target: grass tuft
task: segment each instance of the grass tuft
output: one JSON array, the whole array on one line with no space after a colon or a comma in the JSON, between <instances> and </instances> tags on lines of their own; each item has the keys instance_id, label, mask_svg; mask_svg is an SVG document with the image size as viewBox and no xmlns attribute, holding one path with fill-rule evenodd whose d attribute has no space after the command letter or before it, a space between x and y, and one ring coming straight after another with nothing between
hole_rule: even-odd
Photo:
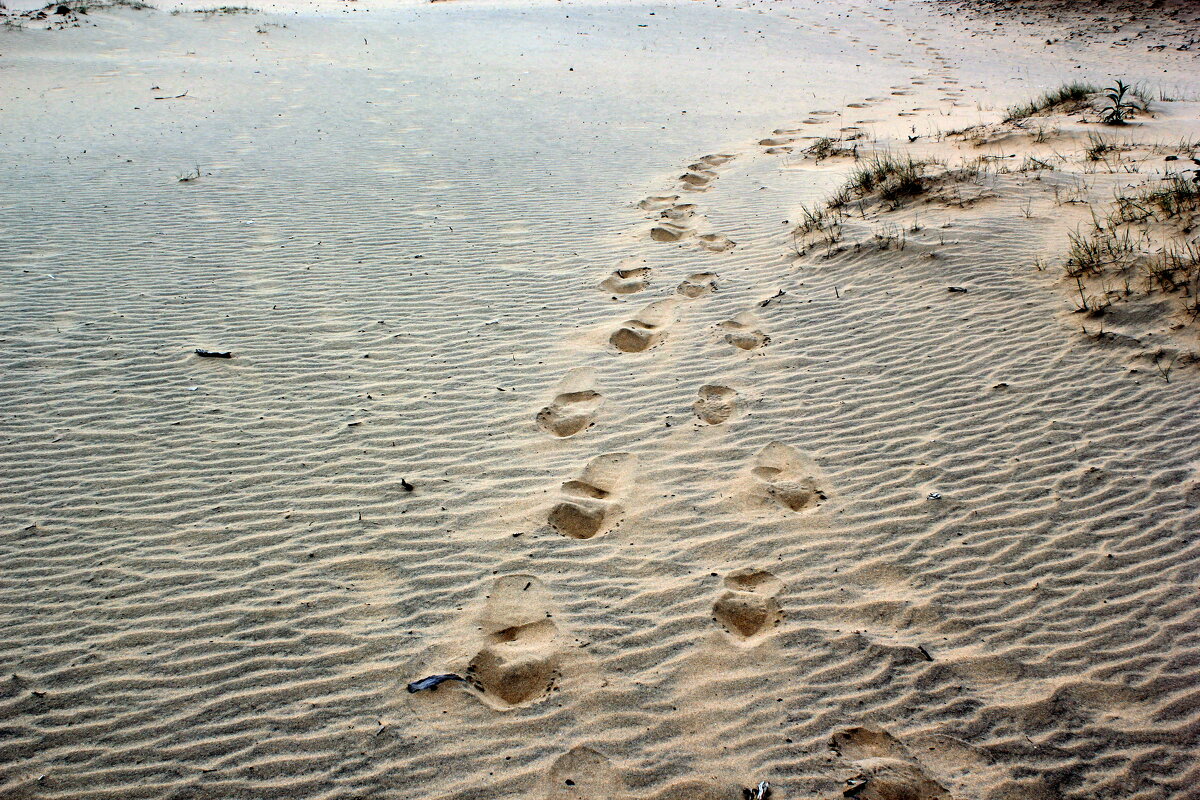
<instances>
[{"instance_id":1,"label":"grass tuft","mask_svg":"<svg viewBox=\"0 0 1200 800\"><path fill-rule=\"evenodd\" d=\"M1161 183L1149 185L1132 194L1117 196L1113 219L1122 223L1142 222L1156 218L1163 221L1181 217L1185 214L1200 212L1200 184L1185 174L1173 173Z\"/></svg>"},{"instance_id":2,"label":"grass tuft","mask_svg":"<svg viewBox=\"0 0 1200 800\"><path fill-rule=\"evenodd\" d=\"M1028 102L1010 107L1007 112L1005 122L1015 122L1044 112L1069 112L1079 109L1088 103L1092 95L1099 91L1097 87L1086 82L1075 81L1044 93Z\"/></svg>"},{"instance_id":3,"label":"grass tuft","mask_svg":"<svg viewBox=\"0 0 1200 800\"><path fill-rule=\"evenodd\" d=\"M1111 229L1101 229L1088 234L1077 232L1069 234L1070 245L1064 267L1066 274L1073 279L1086 275L1098 276L1109 269L1123 270L1129 267L1137 256L1138 250L1128 231L1119 234Z\"/></svg>"},{"instance_id":4,"label":"grass tuft","mask_svg":"<svg viewBox=\"0 0 1200 800\"><path fill-rule=\"evenodd\" d=\"M915 160L911 157L900 158L889 154L879 154L859 164L851 173L845 188L854 196L864 197L877 191L882 200L894 203L901 199L921 194L925 188L923 176L925 169L931 162Z\"/></svg>"}]
</instances>

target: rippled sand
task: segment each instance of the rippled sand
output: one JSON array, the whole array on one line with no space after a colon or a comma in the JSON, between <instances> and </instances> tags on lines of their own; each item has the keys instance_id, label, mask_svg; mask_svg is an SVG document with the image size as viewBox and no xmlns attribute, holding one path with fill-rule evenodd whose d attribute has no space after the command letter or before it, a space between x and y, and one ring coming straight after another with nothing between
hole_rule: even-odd
<instances>
[{"instance_id":1,"label":"rippled sand","mask_svg":"<svg viewBox=\"0 0 1200 800\"><path fill-rule=\"evenodd\" d=\"M1134 47L1095 37L1044 47L1060 31L1041 18L997 32L992 19L915 4L457 4L207 15L97 10L62 30L0 30L0 237L0 796L18 798L494 798L734 800L765 779L775 798L1168 798L1189 796L1196 778L1197 403L1195 367L1180 366L1164 380L1147 353L1191 345L1162 308L1109 318L1129 341L1080 334L1066 288L1034 265L1061 258L1067 230L1127 182L1167 170L1157 144L1198 136L1195 60L1150 25ZM836 243L800 238L800 217L842 183L855 161L804 155L822 137L954 163L1061 155L1058 169L942 180L926 199L845 218ZM1007 106L1073 76L1154 78L1165 69L1180 97L1128 133L1138 170L1088 167L1086 130L1064 115L1047 134L995 126ZM412 694L407 683L446 672L465 678Z\"/></svg>"}]
</instances>

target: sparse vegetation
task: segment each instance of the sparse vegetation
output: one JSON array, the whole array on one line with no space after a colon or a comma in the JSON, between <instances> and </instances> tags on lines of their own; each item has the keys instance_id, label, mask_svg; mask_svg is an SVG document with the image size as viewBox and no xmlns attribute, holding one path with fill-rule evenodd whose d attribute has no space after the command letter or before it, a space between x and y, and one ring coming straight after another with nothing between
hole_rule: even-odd
<instances>
[{"instance_id":1,"label":"sparse vegetation","mask_svg":"<svg viewBox=\"0 0 1200 800\"><path fill-rule=\"evenodd\" d=\"M1046 112L1059 112L1068 113L1084 107L1098 90L1094 85L1076 81L1047 92L1026 103L1010 107L1005 118L1005 122L1014 122Z\"/></svg>"},{"instance_id":2,"label":"sparse vegetation","mask_svg":"<svg viewBox=\"0 0 1200 800\"><path fill-rule=\"evenodd\" d=\"M809 147L802 151L820 161L832 155L834 151L836 140L830 137L822 137Z\"/></svg>"},{"instance_id":3,"label":"sparse vegetation","mask_svg":"<svg viewBox=\"0 0 1200 800\"><path fill-rule=\"evenodd\" d=\"M845 156L858 159L858 144L848 146L844 145L842 139L827 137L821 137L814 144L802 150L805 154L813 158L818 162L834 156Z\"/></svg>"},{"instance_id":4,"label":"sparse vegetation","mask_svg":"<svg viewBox=\"0 0 1200 800\"><path fill-rule=\"evenodd\" d=\"M881 251L892 250L904 250L907 243L906 233L897 225L889 223L882 226L874 231L872 238L877 249Z\"/></svg>"},{"instance_id":5,"label":"sparse vegetation","mask_svg":"<svg viewBox=\"0 0 1200 800\"><path fill-rule=\"evenodd\" d=\"M260 13L258 9L245 6L223 6L201 9L195 9L189 12L182 9L177 9L171 12L173 16L185 13L191 13L205 16L224 15L249 14Z\"/></svg>"},{"instance_id":6,"label":"sparse vegetation","mask_svg":"<svg viewBox=\"0 0 1200 800\"><path fill-rule=\"evenodd\" d=\"M5 29L16 30L22 29L26 23L46 23L46 29L60 29L68 27L79 27L85 22L80 19L93 11L117 8L124 8L134 10L153 10L154 6L140 0L67 0L50 3L40 8L19 12L3 13L3 1L0 0L0 23Z\"/></svg>"},{"instance_id":7,"label":"sparse vegetation","mask_svg":"<svg viewBox=\"0 0 1200 800\"><path fill-rule=\"evenodd\" d=\"M1118 152L1121 148L1098 134L1093 132L1089 134L1089 143L1085 150L1085 156L1088 161L1102 161L1108 153L1114 152Z\"/></svg>"},{"instance_id":8,"label":"sparse vegetation","mask_svg":"<svg viewBox=\"0 0 1200 800\"><path fill-rule=\"evenodd\" d=\"M89 2L85 0L72 0L71 2L59 3L51 3L44 8L49 9L54 9L55 13L62 14L57 9L64 7L72 13L81 14L87 14L91 11L114 8L125 8L133 10L152 10L156 7L141 0L99 0L95 2Z\"/></svg>"},{"instance_id":9,"label":"sparse vegetation","mask_svg":"<svg viewBox=\"0 0 1200 800\"><path fill-rule=\"evenodd\" d=\"M1078 278L1084 276L1099 276L1109 269L1125 270L1131 265L1138 251L1127 231L1121 234L1116 233L1113 229L1109 228L1086 233L1078 232L1068 234L1070 244L1064 266L1067 275L1072 278Z\"/></svg>"},{"instance_id":10,"label":"sparse vegetation","mask_svg":"<svg viewBox=\"0 0 1200 800\"><path fill-rule=\"evenodd\" d=\"M806 233L818 230L827 225L830 220L830 215L821 205L811 206L805 205L801 207L801 214L802 218L800 223L796 229L799 233Z\"/></svg>"},{"instance_id":11,"label":"sparse vegetation","mask_svg":"<svg viewBox=\"0 0 1200 800\"><path fill-rule=\"evenodd\" d=\"M939 162L881 152L857 161L845 184L822 203L801 207L801 218L793 231L793 244L797 255L803 255L809 247L823 241L831 255L843 237L842 222L851 206L865 218L870 204L875 201L895 209L901 206L904 200L925 194L944 184L957 184L978 180L989 168L983 159L969 160L956 169L929 170L933 166L943 166ZM890 235L885 229L883 234L876 232L873 242L881 249L904 249L906 241L902 230ZM955 190L938 194L938 199L948 204L964 205L974 198L963 199Z\"/></svg>"},{"instance_id":12,"label":"sparse vegetation","mask_svg":"<svg viewBox=\"0 0 1200 800\"><path fill-rule=\"evenodd\" d=\"M1020 172L1034 172L1044 170L1054 171L1055 167L1046 161L1027 154L1018 170Z\"/></svg>"},{"instance_id":13,"label":"sparse vegetation","mask_svg":"<svg viewBox=\"0 0 1200 800\"><path fill-rule=\"evenodd\" d=\"M1118 196L1112 220L1116 223L1144 222L1153 219L1164 221L1175 218L1181 222L1186 233L1192 227L1192 215L1200 214L1200 184L1181 173L1171 173L1163 182L1148 185L1133 193Z\"/></svg>"},{"instance_id":14,"label":"sparse vegetation","mask_svg":"<svg viewBox=\"0 0 1200 800\"><path fill-rule=\"evenodd\" d=\"M1136 112L1136 105L1128 100L1130 86L1118 79L1113 87L1105 88L1105 95L1109 103L1101 111L1101 119L1105 124L1114 125L1123 125Z\"/></svg>"},{"instance_id":15,"label":"sparse vegetation","mask_svg":"<svg viewBox=\"0 0 1200 800\"><path fill-rule=\"evenodd\" d=\"M882 201L894 203L905 198L919 195L924 189L924 172L931 162L915 160L911 157L900 158L889 154L879 154L859 165L852 171L846 186L851 194L860 198L877 192Z\"/></svg>"},{"instance_id":16,"label":"sparse vegetation","mask_svg":"<svg viewBox=\"0 0 1200 800\"><path fill-rule=\"evenodd\" d=\"M1199 308L1196 291L1200 286L1200 242L1184 242L1165 246L1160 257L1147 261L1145 269L1148 291L1159 290L1165 292L1184 291L1188 299L1187 307L1194 318Z\"/></svg>"},{"instance_id":17,"label":"sparse vegetation","mask_svg":"<svg viewBox=\"0 0 1200 800\"><path fill-rule=\"evenodd\" d=\"M1200 187L1186 175L1176 173L1118 196L1107 217L1093 213L1092 230L1069 235L1069 249L1063 264L1065 275L1074 282L1079 297L1079 310L1095 314L1101 312L1115 301L1130 298L1138 285L1146 295L1158 294L1176 297L1178 309L1193 322L1200 318L1200 240L1192 234L1200 211ZM1110 288L1113 280L1123 284L1123 290ZM1089 288L1101 287L1100 293L1088 294Z\"/></svg>"}]
</instances>

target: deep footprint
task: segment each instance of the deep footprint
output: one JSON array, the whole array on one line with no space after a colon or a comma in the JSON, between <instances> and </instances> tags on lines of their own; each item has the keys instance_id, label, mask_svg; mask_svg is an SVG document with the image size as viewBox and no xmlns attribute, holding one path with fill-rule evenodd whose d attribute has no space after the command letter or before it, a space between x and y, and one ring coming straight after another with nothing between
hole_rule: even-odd
<instances>
[{"instance_id":1,"label":"deep footprint","mask_svg":"<svg viewBox=\"0 0 1200 800\"><path fill-rule=\"evenodd\" d=\"M699 161L710 166L720 166L734 159L736 156L732 154L710 154L700 158Z\"/></svg>"},{"instance_id":2,"label":"deep footprint","mask_svg":"<svg viewBox=\"0 0 1200 800\"><path fill-rule=\"evenodd\" d=\"M695 206L691 204L681 204L675 203L661 210L650 232L651 239L660 242L677 242L694 234L692 226L695 215Z\"/></svg>"},{"instance_id":3,"label":"deep footprint","mask_svg":"<svg viewBox=\"0 0 1200 800\"><path fill-rule=\"evenodd\" d=\"M717 425L726 422L736 411L737 392L733 389L725 386L711 384L700 387L697 400L693 404L693 410L698 418L709 425Z\"/></svg>"},{"instance_id":4,"label":"deep footprint","mask_svg":"<svg viewBox=\"0 0 1200 800\"><path fill-rule=\"evenodd\" d=\"M674 321L673 304L668 301L660 301L648 305L642 309L632 318L622 323L609 337L610 344L618 350L627 353L640 353L653 347L661 341L670 325Z\"/></svg>"},{"instance_id":5,"label":"deep footprint","mask_svg":"<svg viewBox=\"0 0 1200 800\"><path fill-rule=\"evenodd\" d=\"M638 208L649 211L658 211L669 207L679 199L679 195L662 195L660 196L649 196L638 203Z\"/></svg>"},{"instance_id":6,"label":"deep footprint","mask_svg":"<svg viewBox=\"0 0 1200 800\"><path fill-rule=\"evenodd\" d=\"M784 586L771 572L749 569L744 569L730 573L724 580L725 590L714 603L713 610L714 618L737 642L749 642L782 622L783 613L775 597Z\"/></svg>"},{"instance_id":7,"label":"deep footprint","mask_svg":"<svg viewBox=\"0 0 1200 800\"><path fill-rule=\"evenodd\" d=\"M659 242L676 242L685 238L693 233L692 229L666 222L662 222L651 228L650 235L653 240Z\"/></svg>"},{"instance_id":8,"label":"deep footprint","mask_svg":"<svg viewBox=\"0 0 1200 800\"><path fill-rule=\"evenodd\" d=\"M594 387L594 372L589 368L577 368L569 372L559 384L552 402L537 413L534 421L540 429L553 436L563 438L571 436L592 426L596 415L604 402L604 398Z\"/></svg>"},{"instance_id":9,"label":"deep footprint","mask_svg":"<svg viewBox=\"0 0 1200 800\"><path fill-rule=\"evenodd\" d=\"M548 617L547 590L537 578L527 575L513 575L497 578L480 621L487 643L472 659L467 667L467 678L489 705L501 710L511 708L541 699L549 693L559 675L560 637L557 627Z\"/></svg>"},{"instance_id":10,"label":"deep footprint","mask_svg":"<svg viewBox=\"0 0 1200 800\"><path fill-rule=\"evenodd\" d=\"M627 479L634 465L634 457L626 452L598 456L588 464L577 479L565 482L561 488L562 499L551 508L547 520L551 527L564 536L577 539L590 539L610 529L619 519L622 509L621 500Z\"/></svg>"},{"instance_id":11,"label":"deep footprint","mask_svg":"<svg viewBox=\"0 0 1200 800\"><path fill-rule=\"evenodd\" d=\"M762 449L757 456L751 474L757 484L760 495L791 511L797 512L816 508L828 500L829 491L826 482L815 463L799 454L790 446L777 442L771 442Z\"/></svg>"},{"instance_id":12,"label":"deep footprint","mask_svg":"<svg viewBox=\"0 0 1200 800\"><path fill-rule=\"evenodd\" d=\"M680 189L684 191L706 191L710 183L717 178L717 174L707 169L688 169L690 170L679 177ZM698 168L702 165L691 165Z\"/></svg>"},{"instance_id":13,"label":"deep footprint","mask_svg":"<svg viewBox=\"0 0 1200 800\"><path fill-rule=\"evenodd\" d=\"M701 246L706 249L715 252L726 252L732 249L736 246L734 242L727 237L719 234L705 234L699 236L698 240Z\"/></svg>"},{"instance_id":14,"label":"deep footprint","mask_svg":"<svg viewBox=\"0 0 1200 800\"><path fill-rule=\"evenodd\" d=\"M620 295L637 293L648 288L652 271L650 267L638 266L636 259L622 264L599 284L599 288L612 294Z\"/></svg>"},{"instance_id":15,"label":"deep footprint","mask_svg":"<svg viewBox=\"0 0 1200 800\"><path fill-rule=\"evenodd\" d=\"M849 783L848 789L859 800L948 800L952 797L945 787L929 776L903 745L887 732L864 727L854 727L835 733L830 740L830 748L846 760L855 764L861 770Z\"/></svg>"},{"instance_id":16,"label":"deep footprint","mask_svg":"<svg viewBox=\"0 0 1200 800\"><path fill-rule=\"evenodd\" d=\"M676 287L676 294L693 299L713 293L717 290L717 283L718 275L710 272L701 272L690 275Z\"/></svg>"},{"instance_id":17,"label":"deep footprint","mask_svg":"<svg viewBox=\"0 0 1200 800\"><path fill-rule=\"evenodd\" d=\"M609 759L595 749L585 746L576 746L556 760L547 774L547 792L544 800L610 800L621 791L621 781Z\"/></svg>"},{"instance_id":18,"label":"deep footprint","mask_svg":"<svg viewBox=\"0 0 1200 800\"><path fill-rule=\"evenodd\" d=\"M770 342L770 338L757 327L757 321L751 313L743 312L731 320L720 323L717 328L726 331L723 341L741 350L751 351L762 347Z\"/></svg>"}]
</instances>

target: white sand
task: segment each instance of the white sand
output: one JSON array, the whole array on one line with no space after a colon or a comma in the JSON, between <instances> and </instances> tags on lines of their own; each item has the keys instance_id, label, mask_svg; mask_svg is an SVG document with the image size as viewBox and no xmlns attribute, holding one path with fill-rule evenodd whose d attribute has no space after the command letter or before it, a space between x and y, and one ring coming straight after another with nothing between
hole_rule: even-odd
<instances>
[{"instance_id":1,"label":"white sand","mask_svg":"<svg viewBox=\"0 0 1200 800\"><path fill-rule=\"evenodd\" d=\"M241 16L98 10L64 30L0 30L0 565L0 796L18 798L531 798L733 800L763 779L786 798L1167 798L1192 796L1197 779L1196 531L1200 490L1194 337L1173 296L1125 298L1108 317L1106 339L1074 307L1060 268L1067 236L1125 187L1187 164L1164 161L1167 144L1200 136L1200 71L1174 28L1151 17L1111 36L1064 37L1068 22L995 20L908 3L459 4L292 7ZM1031 154L1056 168L950 180L895 211L871 205L845 219L834 245L794 233L802 213L840 186L854 161L802 155L818 136L856 136L863 154L888 149L957 164L985 155L1016 166ZM1007 105L1076 77L1102 83L1115 76L1148 82L1179 98L1112 134L1130 149L1099 167L1082 156L1095 125L1064 114L1024 128L996 127ZM409 695L407 682L449 671L472 679ZM234 352L232 360L197 358L194 348Z\"/></svg>"}]
</instances>

